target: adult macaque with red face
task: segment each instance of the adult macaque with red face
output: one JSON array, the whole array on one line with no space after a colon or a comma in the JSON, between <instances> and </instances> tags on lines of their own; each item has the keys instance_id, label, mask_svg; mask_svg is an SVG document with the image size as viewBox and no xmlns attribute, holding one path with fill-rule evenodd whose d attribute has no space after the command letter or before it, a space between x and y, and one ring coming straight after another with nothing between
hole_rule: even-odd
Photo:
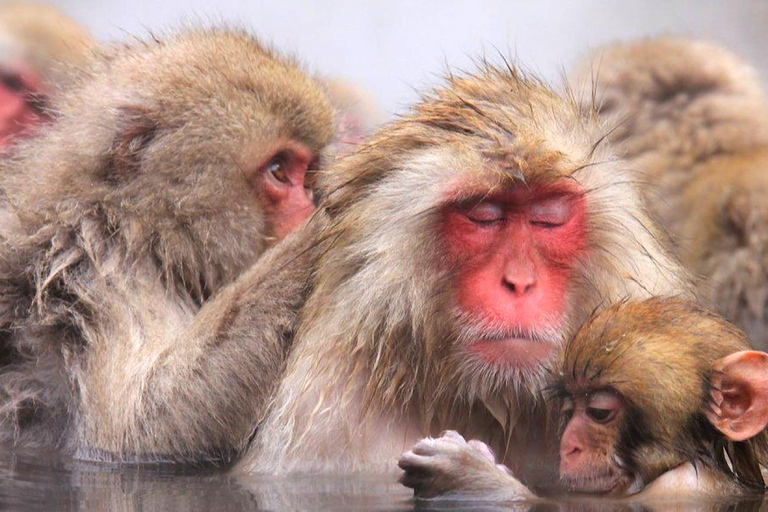
<instances>
[{"instance_id":1,"label":"adult macaque with red face","mask_svg":"<svg viewBox=\"0 0 768 512\"><path fill-rule=\"evenodd\" d=\"M49 120L50 112L46 110L50 97L72 79L67 76L71 68L85 63L94 44L86 30L65 16L57 9L49 5L24 2L5 2L0 5L0 149L8 146L19 137L27 136L35 132L35 127Z\"/></svg>"},{"instance_id":2,"label":"adult macaque with red face","mask_svg":"<svg viewBox=\"0 0 768 512\"><path fill-rule=\"evenodd\" d=\"M641 302L626 302L608 308L586 323L563 352L553 388L561 406L560 462L559 473L563 488L576 493L642 500L696 496L718 497L765 491L761 469L768 461L768 354L751 350L743 333L717 316L679 299L653 299ZM535 496L497 462L488 447L479 441L467 442L455 432L448 432L440 439L424 439L400 459L404 484L414 489L417 498L447 497L499 501L536 500Z\"/></svg>"},{"instance_id":3,"label":"adult macaque with red face","mask_svg":"<svg viewBox=\"0 0 768 512\"><path fill-rule=\"evenodd\" d=\"M656 294L689 293L685 275L663 247L663 236L646 216L632 176L601 141L606 130L594 116L512 69L486 68L471 76L457 77L318 178L320 217L328 220L315 234L318 248L280 386L239 469L265 472L391 470L388 462L422 436L449 428L466 429L487 441L525 474L545 478L536 464L555 466L545 455L545 406L539 395L546 378L546 368L578 325L605 301ZM528 448L536 457L520 457Z\"/></svg>"}]
</instances>

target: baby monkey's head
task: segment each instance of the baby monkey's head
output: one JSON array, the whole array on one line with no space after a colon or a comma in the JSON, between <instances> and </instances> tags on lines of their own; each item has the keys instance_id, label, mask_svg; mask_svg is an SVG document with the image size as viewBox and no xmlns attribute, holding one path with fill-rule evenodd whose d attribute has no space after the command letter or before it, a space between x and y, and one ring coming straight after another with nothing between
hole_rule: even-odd
<instances>
[{"instance_id":1,"label":"baby monkey's head","mask_svg":"<svg viewBox=\"0 0 768 512\"><path fill-rule=\"evenodd\" d=\"M560 477L569 489L580 492L622 495L637 493L660 475L686 462L700 463L740 485L751 488L763 488L760 465L765 459L767 440L765 430L768 419L768 354L751 350L745 335L733 325L692 303L677 299L655 298L639 302L623 302L602 311L586 323L562 352L555 387L561 406L563 422L560 449Z\"/></svg>"}]
</instances>

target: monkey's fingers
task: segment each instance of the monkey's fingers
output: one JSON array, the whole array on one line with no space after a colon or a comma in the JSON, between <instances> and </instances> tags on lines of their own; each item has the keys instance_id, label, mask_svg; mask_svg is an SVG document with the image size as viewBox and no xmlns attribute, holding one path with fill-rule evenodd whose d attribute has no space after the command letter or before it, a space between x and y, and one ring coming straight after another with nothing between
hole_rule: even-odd
<instances>
[{"instance_id":1,"label":"monkey's fingers","mask_svg":"<svg viewBox=\"0 0 768 512\"><path fill-rule=\"evenodd\" d=\"M407 472L427 473L431 474L438 470L438 464L434 457L430 455L422 455L412 452L414 451L409 451L402 454L398 462L398 467Z\"/></svg>"},{"instance_id":2,"label":"monkey's fingers","mask_svg":"<svg viewBox=\"0 0 768 512\"><path fill-rule=\"evenodd\" d=\"M464 446L467 446L462 437L460 442L453 438L447 437L433 438L429 438L424 438L417 442L411 449L414 454L426 456L433 456L440 453L456 452Z\"/></svg>"},{"instance_id":3,"label":"monkey's fingers","mask_svg":"<svg viewBox=\"0 0 768 512\"><path fill-rule=\"evenodd\" d=\"M488 445L478 440L473 440L468 441L468 445L483 456L485 458L492 463L496 463L495 455Z\"/></svg>"},{"instance_id":4,"label":"monkey's fingers","mask_svg":"<svg viewBox=\"0 0 768 512\"><path fill-rule=\"evenodd\" d=\"M405 471L399 479L400 483L407 487L417 490L435 478L435 473L439 471L432 457L414 454L411 450L404 453L398 461L398 466Z\"/></svg>"},{"instance_id":5,"label":"monkey's fingers","mask_svg":"<svg viewBox=\"0 0 768 512\"><path fill-rule=\"evenodd\" d=\"M452 430L443 431L439 439L449 440L455 442L459 444L465 444L466 442L465 438L456 431Z\"/></svg>"}]
</instances>

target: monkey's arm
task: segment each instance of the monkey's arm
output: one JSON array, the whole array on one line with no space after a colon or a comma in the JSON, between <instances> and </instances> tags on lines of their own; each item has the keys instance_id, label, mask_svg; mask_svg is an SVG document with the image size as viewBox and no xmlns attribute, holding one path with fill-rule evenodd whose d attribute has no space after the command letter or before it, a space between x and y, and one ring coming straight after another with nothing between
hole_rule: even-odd
<instances>
[{"instance_id":1,"label":"monkey's arm","mask_svg":"<svg viewBox=\"0 0 768 512\"><path fill-rule=\"evenodd\" d=\"M264 412L265 406L282 371L292 338L296 314L303 300L316 248L314 235L320 230L316 218L314 223L301 229L262 256L254 266L205 305L194 318L191 326L171 332L164 328L152 338L129 337L130 343L111 343L90 349L78 419L77 446L81 456L89 458L200 460L228 458L245 447ZM152 327L135 320L126 327L152 334Z\"/></svg>"},{"instance_id":2,"label":"monkey's arm","mask_svg":"<svg viewBox=\"0 0 768 512\"><path fill-rule=\"evenodd\" d=\"M405 471L400 480L402 484L413 489L415 499L466 499L499 502L519 501L535 498L534 494L515 478L505 466L495 463L495 457L484 443L474 440L468 442L455 431L446 431L441 438L425 438L418 442L412 449L401 456L398 466Z\"/></svg>"}]
</instances>

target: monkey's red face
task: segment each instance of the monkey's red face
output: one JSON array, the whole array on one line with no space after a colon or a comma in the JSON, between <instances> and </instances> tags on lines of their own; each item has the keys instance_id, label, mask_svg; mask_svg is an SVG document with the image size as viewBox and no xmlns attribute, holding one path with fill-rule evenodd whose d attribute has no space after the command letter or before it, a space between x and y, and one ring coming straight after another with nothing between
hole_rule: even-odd
<instances>
[{"instance_id":1,"label":"monkey's red face","mask_svg":"<svg viewBox=\"0 0 768 512\"><path fill-rule=\"evenodd\" d=\"M39 91L39 84L32 73L16 70L5 69L0 71L0 148L9 145L15 138L29 134L32 128L44 122L46 118L33 100Z\"/></svg>"},{"instance_id":2,"label":"monkey's red face","mask_svg":"<svg viewBox=\"0 0 768 512\"><path fill-rule=\"evenodd\" d=\"M459 308L469 324L470 339L465 346L467 353L496 367L522 369L536 367L549 358L558 341L566 319L566 299L572 270L578 255L586 246L586 216L583 195L572 183L517 185L505 191L455 204L446 210L444 225L450 256L458 271L457 294Z\"/></svg>"},{"instance_id":3,"label":"monkey's red face","mask_svg":"<svg viewBox=\"0 0 768 512\"><path fill-rule=\"evenodd\" d=\"M625 418L625 409L621 396L610 390L601 390L581 395L565 398L561 414L569 419L561 439L560 448L560 478L570 490L579 492L612 494L616 495L624 494L634 481L634 476L628 471L622 468L615 453L615 447L618 440L620 428Z\"/></svg>"},{"instance_id":4,"label":"monkey's red face","mask_svg":"<svg viewBox=\"0 0 768 512\"><path fill-rule=\"evenodd\" d=\"M310 169L316 160L316 156L302 144L292 141L280 145L278 149L271 151L269 156L258 168L255 187L263 202L263 206L270 220L271 233L277 240L281 240L308 218L315 210L311 185Z\"/></svg>"}]
</instances>

